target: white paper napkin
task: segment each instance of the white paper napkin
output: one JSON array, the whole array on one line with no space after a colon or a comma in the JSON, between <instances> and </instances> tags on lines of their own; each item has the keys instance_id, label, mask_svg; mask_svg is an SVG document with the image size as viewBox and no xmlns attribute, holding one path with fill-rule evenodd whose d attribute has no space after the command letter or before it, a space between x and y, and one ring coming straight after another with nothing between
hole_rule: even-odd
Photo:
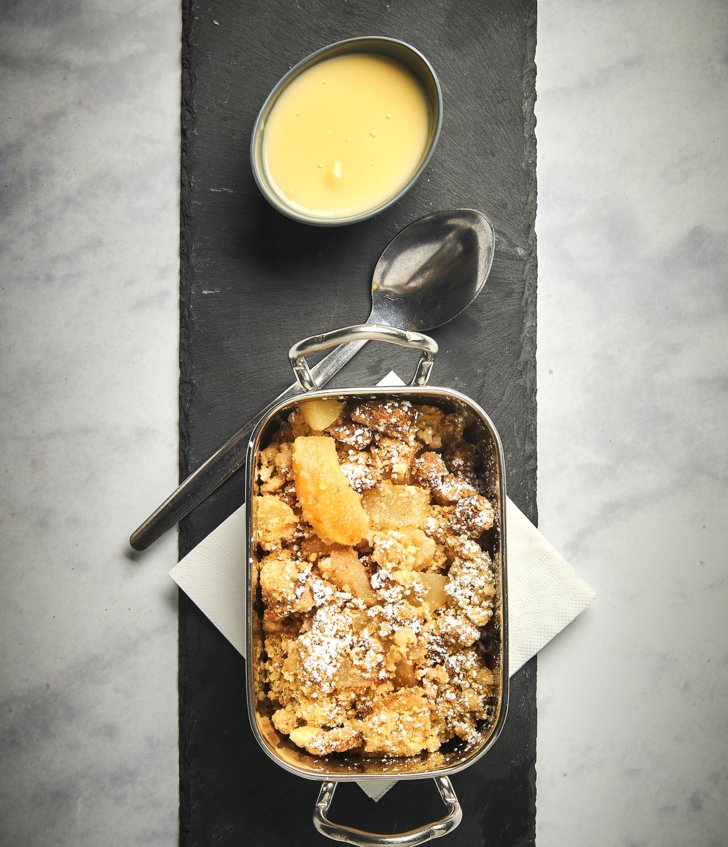
<instances>
[{"instance_id":1,"label":"white paper napkin","mask_svg":"<svg viewBox=\"0 0 728 847\"><path fill-rule=\"evenodd\" d=\"M506 509L509 670L511 676L590 604L596 595L509 498ZM246 547L245 510L244 504L211 533L170 571L170 575L177 584L198 606L240 653L245 657L245 551ZM357 782L369 796L379 800L395 782L363 779ZM402 384L395 374L390 373L380 384Z\"/></svg>"}]
</instances>

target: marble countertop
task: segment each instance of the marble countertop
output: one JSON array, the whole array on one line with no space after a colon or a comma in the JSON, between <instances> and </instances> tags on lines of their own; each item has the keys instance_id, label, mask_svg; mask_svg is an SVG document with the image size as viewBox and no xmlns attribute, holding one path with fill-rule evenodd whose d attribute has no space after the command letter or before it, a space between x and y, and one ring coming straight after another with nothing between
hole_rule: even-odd
<instances>
[{"instance_id":1,"label":"marble countertop","mask_svg":"<svg viewBox=\"0 0 728 847\"><path fill-rule=\"evenodd\" d=\"M726 498L728 475L728 147L728 7L720 0L612 3L543 0L538 20L538 427L540 528L599 593L594 605L540 653L538 675L538 845L645 845L710 847L724 843L728 825L728 643L724 632L728 601ZM180 9L175 1L57 4L6 4L0 29L2 182L0 360L2 479L0 599L0 844L43 845L177 844L177 669L176 590L166 574L177 558L171 534L138 559L126 550L127 535L177 481L177 404Z\"/></svg>"}]
</instances>

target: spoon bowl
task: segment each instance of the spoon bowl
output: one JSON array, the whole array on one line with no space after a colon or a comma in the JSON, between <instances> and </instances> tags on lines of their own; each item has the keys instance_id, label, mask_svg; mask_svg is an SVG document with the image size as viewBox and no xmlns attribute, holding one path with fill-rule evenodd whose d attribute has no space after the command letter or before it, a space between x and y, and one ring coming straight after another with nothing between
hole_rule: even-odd
<instances>
[{"instance_id":1,"label":"spoon bowl","mask_svg":"<svg viewBox=\"0 0 728 847\"><path fill-rule=\"evenodd\" d=\"M374 269L372 284L372 309L368 322L385 323L405 330L426 331L444 325L461 313L476 297L486 282L494 257L495 239L492 224L484 214L475 210L464 209L434 213L417 220L404 229L387 245Z\"/></svg>"},{"instance_id":2,"label":"spoon bowl","mask_svg":"<svg viewBox=\"0 0 728 847\"><path fill-rule=\"evenodd\" d=\"M432 330L452 320L469 305L485 285L493 260L495 241L493 227L487 217L478 211L468 209L435 212L417 220L404 229L387 245L375 267L372 282L372 308L366 323L387 324L401 329L419 331ZM297 381L239 430L178 487L130 536L130 545L137 550L143 550L176 524L245 464L246 450L251 431L266 412L279 402L302 393L302 387ZM339 346L310 369L310 375L316 388L325 385L368 342L361 340Z\"/></svg>"}]
</instances>

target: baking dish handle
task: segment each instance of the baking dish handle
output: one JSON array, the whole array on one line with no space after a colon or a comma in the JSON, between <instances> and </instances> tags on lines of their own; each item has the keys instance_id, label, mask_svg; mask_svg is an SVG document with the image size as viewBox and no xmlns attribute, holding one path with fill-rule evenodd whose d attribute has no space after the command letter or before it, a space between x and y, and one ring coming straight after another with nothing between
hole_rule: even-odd
<instances>
[{"instance_id":1,"label":"baking dish handle","mask_svg":"<svg viewBox=\"0 0 728 847\"><path fill-rule=\"evenodd\" d=\"M372 833L332 822L327 816L337 784L335 781L326 781L322 785L313 815L314 825L321 834L331 839L362 847L412 847L445 835L458 826L462 818L462 811L449 778L442 776L435 778L436 786L447 809L447 814L439 820L414 830L390 835Z\"/></svg>"},{"instance_id":2,"label":"baking dish handle","mask_svg":"<svg viewBox=\"0 0 728 847\"><path fill-rule=\"evenodd\" d=\"M305 357L309 354L352 341L362 345L368 340L378 340L401 346L419 349L422 353L410 385L419 386L427 384L438 349L437 343L430 337L418 332L404 330L384 324L369 323L345 327L301 340L290 348L289 359L299 384L307 392L318 388Z\"/></svg>"}]
</instances>

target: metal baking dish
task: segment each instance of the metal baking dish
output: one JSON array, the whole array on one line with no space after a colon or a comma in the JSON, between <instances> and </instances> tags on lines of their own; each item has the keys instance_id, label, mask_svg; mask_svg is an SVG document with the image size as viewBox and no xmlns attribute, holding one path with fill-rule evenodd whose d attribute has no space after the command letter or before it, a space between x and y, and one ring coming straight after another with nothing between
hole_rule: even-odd
<instances>
[{"instance_id":1,"label":"metal baking dish","mask_svg":"<svg viewBox=\"0 0 728 847\"><path fill-rule=\"evenodd\" d=\"M436 342L427 336L382 325L367 324L341 329L301 341L289 350L289 357L298 381L307 393L306 398L330 398L360 401L394 398L438 406L447 412L460 411L469 419L469 433L479 447L488 486L487 494L496 512L496 530L490 551L494 563L499 601L483 641L499 684L488 720L483 723L479 742L468 747L451 742L439 751L401 759L345 754L317 757L301 749L274 728L271 719L272 710L260 674L260 658L263 648L262 622L253 531L255 516L254 476L258 451L267 445L271 432L299 401L298 397L270 406L254 430L248 446L246 491L247 513L247 693L249 717L255 737L267 755L283 768L304 778L323 781L314 812L314 825L326 837L358 845L415 845L445 834L456 827L463 816L449 777L480 759L495 742L505 719L508 698L506 557L505 552L505 474L501 441L488 415L468 397L451 389L426 386L437 350ZM392 835L373 834L332 822L327 815L338 782L366 779L384 780L433 778L448 812L442 819L409 832ZM306 355L343 343L363 339L378 340L420 349L421 356L410 386L317 390L306 360Z\"/></svg>"}]
</instances>

